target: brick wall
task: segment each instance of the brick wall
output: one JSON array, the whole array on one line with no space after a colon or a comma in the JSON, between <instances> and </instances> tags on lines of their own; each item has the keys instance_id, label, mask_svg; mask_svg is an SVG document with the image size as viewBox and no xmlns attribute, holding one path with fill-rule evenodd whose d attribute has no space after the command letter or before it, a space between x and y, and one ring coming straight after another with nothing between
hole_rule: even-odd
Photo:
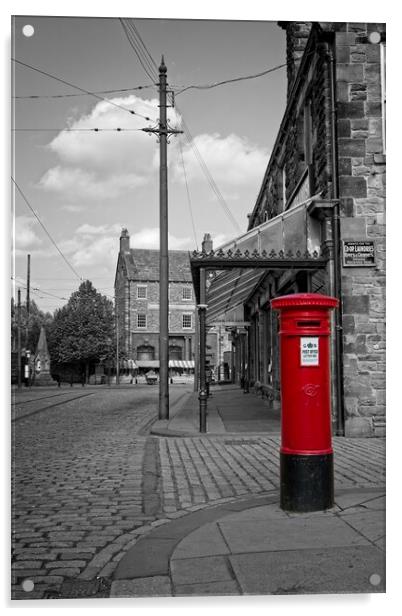
<instances>
[{"instance_id":1,"label":"brick wall","mask_svg":"<svg viewBox=\"0 0 402 616\"><path fill-rule=\"evenodd\" d=\"M125 275L123 262L119 261L116 275L115 292L117 317L118 319L119 339L120 353L129 355L130 351L130 338L129 333L130 329L129 324L130 317L129 304L129 298L127 280Z\"/></svg>"},{"instance_id":2,"label":"brick wall","mask_svg":"<svg viewBox=\"0 0 402 616\"><path fill-rule=\"evenodd\" d=\"M292 88L308 37L310 33L312 22L278 22L281 27L286 30L286 46L287 54L286 58L287 62L287 88L288 98Z\"/></svg>"},{"instance_id":3,"label":"brick wall","mask_svg":"<svg viewBox=\"0 0 402 616\"><path fill-rule=\"evenodd\" d=\"M342 268L344 355L344 392L347 435L375 435L384 433L385 415L385 157L383 149L382 126L380 44L371 44L367 38L370 31L384 32L384 24L346 24L346 31L336 34L339 173L339 186L341 201L341 235L344 240L361 240L374 239L377 263L374 268Z\"/></svg>"},{"instance_id":4,"label":"brick wall","mask_svg":"<svg viewBox=\"0 0 402 616\"><path fill-rule=\"evenodd\" d=\"M155 359L159 359L159 282L151 281L130 281L130 314L132 349L132 356L136 357L137 346L150 345L155 348ZM193 339L188 345L188 352L193 353L194 345L195 318L196 318L194 298L192 293L192 300L183 300L183 287L193 288L191 283L181 282L170 282L169 287L169 345L179 346L182 350L182 358L185 359L185 338ZM183 328L183 314L192 314L192 329ZM137 314L145 314L147 319L145 329L137 326ZM146 287L146 298L138 300L137 291L138 286Z\"/></svg>"}]
</instances>

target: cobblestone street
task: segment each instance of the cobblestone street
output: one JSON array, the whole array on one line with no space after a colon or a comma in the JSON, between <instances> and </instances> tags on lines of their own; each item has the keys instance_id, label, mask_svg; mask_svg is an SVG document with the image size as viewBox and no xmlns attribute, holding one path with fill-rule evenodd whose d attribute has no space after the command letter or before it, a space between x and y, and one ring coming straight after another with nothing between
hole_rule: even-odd
<instances>
[{"instance_id":1,"label":"cobblestone street","mask_svg":"<svg viewBox=\"0 0 402 616\"><path fill-rule=\"evenodd\" d=\"M12 582L19 598L39 598L50 588L57 587L65 577L75 577L85 571L87 577L97 574L110 559L132 536L128 534L148 520L144 513L142 491L142 467L147 438L140 431L156 417L158 390L144 386L134 389L107 390L75 388L67 392L22 392L22 404L18 398L14 413L19 419L13 425L13 549ZM20 582L28 578L35 582L35 591L27 596L20 588ZM183 388L171 391L172 403L183 395ZM66 403L66 395L76 398ZM102 556L93 559L103 549ZM35 402L26 402L35 397Z\"/></svg>"},{"instance_id":2,"label":"cobblestone street","mask_svg":"<svg viewBox=\"0 0 402 616\"><path fill-rule=\"evenodd\" d=\"M268 437L264 435L248 437L236 435L223 437L185 438L161 439L159 444L162 469L164 511L168 512L228 497L244 496L279 489L279 436ZM367 487L385 484L385 444L383 439L356 439L334 438L335 488Z\"/></svg>"},{"instance_id":3,"label":"cobblestone street","mask_svg":"<svg viewBox=\"0 0 402 616\"><path fill-rule=\"evenodd\" d=\"M33 404L16 404L13 441L14 479L13 514L13 598L29 599L51 597L66 579L75 579L77 583L103 578L110 579L121 558L138 540L159 525L211 505L279 491L279 434L231 434L179 437L161 437L149 435L149 428L157 413L157 389L141 386L136 388L75 390L69 393L75 400L60 402L58 397L37 399ZM361 487L368 488L385 484L385 439L335 439L335 489ZM189 388L171 387L171 404L180 403L189 393ZM34 591L26 594L21 585L27 578L35 583Z\"/></svg>"}]
</instances>

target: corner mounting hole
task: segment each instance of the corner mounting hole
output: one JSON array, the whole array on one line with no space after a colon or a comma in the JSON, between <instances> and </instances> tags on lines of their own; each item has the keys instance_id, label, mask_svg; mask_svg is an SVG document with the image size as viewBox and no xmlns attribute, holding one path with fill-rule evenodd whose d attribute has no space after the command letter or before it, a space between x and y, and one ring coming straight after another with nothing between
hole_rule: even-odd
<instances>
[{"instance_id":1,"label":"corner mounting hole","mask_svg":"<svg viewBox=\"0 0 402 616\"><path fill-rule=\"evenodd\" d=\"M29 37L33 36L34 32L35 31L33 26L29 24L26 24L22 29L24 36Z\"/></svg>"},{"instance_id":2,"label":"corner mounting hole","mask_svg":"<svg viewBox=\"0 0 402 616\"><path fill-rule=\"evenodd\" d=\"M369 579L370 583L374 586L378 586L379 585L381 581L381 577L380 575L375 573L376 574L372 574Z\"/></svg>"},{"instance_id":3,"label":"corner mounting hole","mask_svg":"<svg viewBox=\"0 0 402 616\"><path fill-rule=\"evenodd\" d=\"M34 587L34 583L33 581L29 579L25 579L22 583L22 588L25 592L29 592L33 591Z\"/></svg>"}]
</instances>

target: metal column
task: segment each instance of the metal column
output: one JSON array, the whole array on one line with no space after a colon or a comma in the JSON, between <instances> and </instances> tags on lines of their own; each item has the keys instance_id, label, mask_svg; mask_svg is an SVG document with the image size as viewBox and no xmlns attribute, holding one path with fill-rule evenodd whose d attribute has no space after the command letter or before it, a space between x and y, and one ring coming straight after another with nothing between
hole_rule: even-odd
<instances>
[{"instance_id":1,"label":"metal column","mask_svg":"<svg viewBox=\"0 0 402 616\"><path fill-rule=\"evenodd\" d=\"M205 268L200 268L200 302L198 306L199 322L199 355L200 359L199 366L200 385L199 398L199 409L200 433L206 433L207 429L207 423L206 419L207 411L207 400L206 375L206 307L206 273Z\"/></svg>"}]
</instances>

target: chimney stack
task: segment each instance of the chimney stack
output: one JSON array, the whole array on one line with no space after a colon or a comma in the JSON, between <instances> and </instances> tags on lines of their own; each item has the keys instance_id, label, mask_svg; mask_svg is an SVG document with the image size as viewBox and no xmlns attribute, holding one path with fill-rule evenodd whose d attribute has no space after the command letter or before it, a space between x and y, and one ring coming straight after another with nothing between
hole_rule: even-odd
<instances>
[{"instance_id":1,"label":"chimney stack","mask_svg":"<svg viewBox=\"0 0 402 616\"><path fill-rule=\"evenodd\" d=\"M205 233L204 236L202 243L202 252L210 253L213 249L213 242L209 233Z\"/></svg>"},{"instance_id":2,"label":"chimney stack","mask_svg":"<svg viewBox=\"0 0 402 616\"><path fill-rule=\"evenodd\" d=\"M121 233L120 240L120 251L121 253L125 253L130 251L130 237L127 229L123 228Z\"/></svg>"}]
</instances>

